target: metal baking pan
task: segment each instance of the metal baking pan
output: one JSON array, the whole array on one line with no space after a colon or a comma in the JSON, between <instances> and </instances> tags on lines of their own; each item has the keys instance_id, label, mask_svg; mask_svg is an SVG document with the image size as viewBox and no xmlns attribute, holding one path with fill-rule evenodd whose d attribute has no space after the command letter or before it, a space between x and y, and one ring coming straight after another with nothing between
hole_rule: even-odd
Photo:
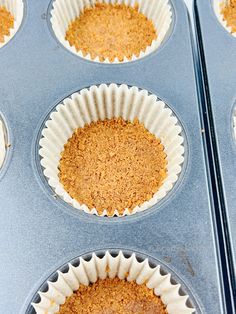
<instances>
[{"instance_id":1,"label":"metal baking pan","mask_svg":"<svg viewBox=\"0 0 236 314\"><path fill-rule=\"evenodd\" d=\"M196 86L189 21L186 7L182 1L172 1L174 16L173 27L168 39L157 51L140 60L124 64L112 65L99 64L81 59L66 50L58 43L53 34L49 23L51 3L47 0L25 2L25 14L22 26L13 39L0 50L1 69L0 84L0 112L7 125L9 147L5 163L1 171L0 192L0 264L0 309L1 313L33 313L33 309L30 305L37 291L44 282L56 269L70 260L88 252L116 248L137 252L160 262L176 274L194 300L194 305L198 313L222 313L225 309L224 290L219 255L217 232L213 215L214 209L202 125ZM165 199L145 212L122 218L100 218L73 209L62 201L53 197L53 192L42 179L37 168L38 151L37 140L44 120L52 109L67 96L86 87L93 85L113 82L119 84L123 83L145 89L155 94L170 106L181 122L186 135L186 161L179 181Z\"/></svg>"},{"instance_id":2,"label":"metal baking pan","mask_svg":"<svg viewBox=\"0 0 236 314\"><path fill-rule=\"evenodd\" d=\"M236 300L236 233L236 183L235 179L236 171L236 140L233 128L233 119L235 107L236 93L235 89L236 79L235 72L236 64L235 60L236 40L221 24L216 15L214 10L213 1L195 1L195 9L196 25L198 29L198 38L201 55L202 70L205 89L205 96L211 135L211 142L215 163L214 169L218 187L218 197L221 203L219 217L224 228L225 255L228 260L227 272L229 273L231 284L231 295L232 299Z\"/></svg>"}]
</instances>

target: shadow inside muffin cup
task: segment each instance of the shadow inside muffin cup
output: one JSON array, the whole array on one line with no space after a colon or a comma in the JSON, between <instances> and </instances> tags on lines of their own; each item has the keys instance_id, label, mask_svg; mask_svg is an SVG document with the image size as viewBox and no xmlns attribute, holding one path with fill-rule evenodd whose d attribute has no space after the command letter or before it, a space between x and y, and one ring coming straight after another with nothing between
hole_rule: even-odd
<instances>
[{"instance_id":1,"label":"shadow inside muffin cup","mask_svg":"<svg viewBox=\"0 0 236 314\"><path fill-rule=\"evenodd\" d=\"M50 114L50 118L46 121L44 129L42 131L42 137L39 142L40 148L39 153L44 174L47 179L49 184L54 190L57 195L70 205L89 214L94 214L100 216L115 216L120 217L141 212L153 206L166 196L176 183L182 170L182 165L184 161L185 144L181 126L178 120L170 108L169 108L153 94L149 94L146 90L140 90L136 87L129 87L126 85L118 85L114 84L108 85L103 84L99 86L93 86L88 89L84 89L68 98L58 105L54 111ZM132 122L137 118L151 134L160 139L166 155L167 165L167 175L159 189L150 199L132 209L124 208L122 212L115 210L112 215L104 208L102 213L95 208L90 208L85 204L81 204L69 195L59 180L59 164L64 146L71 137L75 130L96 121L101 121L114 118L122 118L123 120Z\"/></svg>"},{"instance_id":2,"label":"shadow inside muffin cup","mask_svg":"<svg viewBox=\"0 0 236 314\"><path fill-rule=\"evenodd\" d=\"M226 19L224 18L223 11L222 11L227 5L227 1L225 0L212 0L212 2L213 8L217 18L222 26L234 37L236 37L236 32L232 30L232 28L228 23Z\"/></svg>"},{"instance_id":3,"label":"shadow inside muffin cup","mask_svg":"<svg viewBox=\"0 0 236 314\"><path fill-rule=\"evenodd\" d=\"M146 0L120 0L116 1L110 0L99 0L101 1L94 0L90 1L84 0L74 0L70 1L62 0L54 0L52 3L52 8L50 12L51 17L50 20L53 32L61 44L67 49L76 55L91 61L105 63L121 63L133 61L142 58L158 49L160 46L170 33L170 31L173 21L173 11L169 0L151 0L147 2ZM156 39L152 41L151 45L147 46L145 50L140 51L139 55L132 54L132 57L124 56L122 61L116 57L112 62L108 57L103 60L98 56L94 57L89 53L85 54L80 50L78 50L66 40L66 33L70 24L83 13L86 8L94 7L97 3L108 4L112 4L125 5L134 8L138 6L138 11L144 15L149 20L153 23L157 35Z\"/></svg>"},{"instance_id":4,"label":"shadow inside muffin cup","mask_svg":"<svg viewBox=\"0 0 236 314\"><path fill-rule=\"evenodd\" d=\"M95 252L85 256L78 257L55 272L41 288L33 298L32 306L37 314L50 313L57 313L66 301L68 297L72 296L73 292L78 291L82 285L86 287L103 280L116 278L120 280L146 286L148 289L153 290L155 296L159 297L166 308L167 313L172 314L186 314L195 313L195 306L196 302L185 291L178 279L174 276L164 267L157 262L137 253L117 250L109 250L101 252Z\"/></svg>"},{"instance_id":5,"label":"shadow inside muffin cup","mask_svg":"<svg viewBox=\"0 0 236 314\"><path fill-rule=\"evenodd\" d=\"M10 27L10 34L5 36L4 37L4 41L2 42L0 42L0 48L7 44L14 36L18 30L21 24L23 19L24 9L24 4L23 0L0 0L0 8L3 7L13 16L14 20L14 25L11 29Z\"/></svg>"}]
</instances>

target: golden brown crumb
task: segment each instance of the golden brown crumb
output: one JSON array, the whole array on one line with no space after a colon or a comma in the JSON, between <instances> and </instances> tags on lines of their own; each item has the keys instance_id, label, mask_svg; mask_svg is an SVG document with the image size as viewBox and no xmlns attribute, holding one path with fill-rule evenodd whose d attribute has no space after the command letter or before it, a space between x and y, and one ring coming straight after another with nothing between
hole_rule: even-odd
<instances>
[{"instance_id":1,"label":"golden brown crumb","mask_svg":"<svg viewBox=\"0 0 236 314\"><path fill-rule=\"evenodd\" d=\"M119 61L123 61L125 56L129 59L131 59L133 54L139 56L140 52L145 50L157 37L156 31L151 20L149 20L143 14L138 12L138 7L130 7L123 4L113 4L97 3L94 7L86 8L82 14L73 21L71 23L66 33L66 40L68 40L71 46L75 46L77 51L82 50L83 55L91 54L92 59L99 57L100 61L104 61L106 57L112 62L117 57Z\"/></svg>"},{"instance_id":2,"label":"golden brown crumb","mask_svg":"<svg viewBox=\"0 0 236 314\"><path fill-rule=\"evenodd\" d=\"M91 209L95 207L100 215L106 208L109 216L117 209L121 215L126 207L131 211L135 207L151 199L158 190L167 174L166 166L167 164L164 148L159 139L146 130L144 126L139 123L137 119L132 123L121 118L95 122L77 129L65 145L61 157L59 167L60 171L59 175L60 181L70 196L82 204L86 204Z\"/></svg>"},{"instance_id":3,"label":"golden brown crumb","mask_svg":"<svg viewBox=\"0 0 236 314\"><path fill-rule=\"evenodd\" d=\"M79 290L73 293L71 297L67 298L65 304L60 306L59 314L134 314L132 313L141 314L167 314L166 306L162 302L160 298L154 294L153 290L147 288L146 285L138 285L134 282L130 282L116 278L112 279L99 280L95 283L88 286L80 286Z\"/></svg>"},{"instance_id":4,"label":"golden brown crumb","mask_svg":"<svg viewBox=\"0 0 236 314\"><path fill-rule=\"evenodd\" d=\"M14 18L11 14L4 6L0 6L0 43L3 43L4 41L4 36L9 36L10 34L10 29L14 27Z\"/></svg>"},{"instance_id":5,"label":"golden brown crumb","mask_svg":"<svg viewBox=\"0 0 236 314\"><path fill-rule=\"evenodd\" d=\"M228 26L232 28L232 32L236 32L236 0L230 0L230 4L225 6L225 5L222 6L222 10L221 12L223 15L224 19L227 23L227 27Z\"/></svg>"}]
</instances>

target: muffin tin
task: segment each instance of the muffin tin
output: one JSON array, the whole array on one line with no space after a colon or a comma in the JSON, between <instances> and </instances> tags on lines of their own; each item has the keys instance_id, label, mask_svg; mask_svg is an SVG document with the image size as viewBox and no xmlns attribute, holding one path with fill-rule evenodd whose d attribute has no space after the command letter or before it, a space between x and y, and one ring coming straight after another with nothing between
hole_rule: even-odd
<instances>
[{"instance_id":1,"label":"muffin tin","mask_svg":"<svg viewBox=\"0 0 236 314\"><path fill-rule=\"evenodd\" d=\"M0 110L9 130L11 144L7 169L5 164L0 173L5 172L0 182L0 232L2 241L0 242L1 276L0 308L3 313L34 313L31 302L37 300L37 291L56 270L78 256L83 256L90 252L112 249L134 252L141 256L146 256L160 264L184 287L198 313L222 313L225 309L223 275L221 269L217 232L214 216L214 206L205 143L195 78L189 21L186 7L182 1L172 1L172 8L174 17L172 33L157 51L140 60L116 65L95 63L83 59L69 52L56 41L50 26L50 15L51 3L47 0L25 2L25 13L23 25L12 40L0 50L1 67L0 88ZM179 180L168 196L150 209L129 217L110 218L93 216L77 210L57 198L39 172L37 160L39 156L38 138L47 116L63 99L84 88L103 83L125 84L148 90L166 103L179 119L186 135L185 165Z\"/></svg>"},{"instance_id":2,"label":"muffin tin","mask_svg":"<svg viewBox=\"0 0 236 314\"><path fill-rule=\"evenodd\" d=\"M202 47L201 54L206 96L206 101L208 109L208 118L210 123L212 139L211 139L215 154L215 169L218 182L218 188L219 198L221 202L221 210L220 214L225 230L225 243L226 255L229 259L228 264L232 287L231 292L232 299L236 300L236 222L236 182L235 178L236 174L236 151L235 122L236 94L235 87L236 83L235 68L236 64L235 59L236 43L236 39L234 35L230 34L229 30L220 23L214 10L214 1L196 1L196 21L199 32L198 38L200 47Z\"/></svg>"}]
</instances>

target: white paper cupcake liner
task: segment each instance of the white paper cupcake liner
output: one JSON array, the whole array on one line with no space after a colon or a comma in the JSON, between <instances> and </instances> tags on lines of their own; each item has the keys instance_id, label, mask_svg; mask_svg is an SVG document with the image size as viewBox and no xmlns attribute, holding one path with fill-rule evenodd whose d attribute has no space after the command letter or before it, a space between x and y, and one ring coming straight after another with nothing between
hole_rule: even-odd
<instances>
[{"instance_id":1,"label":"white paper cupcake liner","mask_svg":"<svg viewBox=\"0 0 236 314\"><path fill-rule=\"evenodd\" d=\"M2 166L5 159L6 151L5 135L3 123L0 118L0 170Z\"/></svg>"},{"instance_id":2,"label":"white paper cupcake liner","mask_svg":"<svg viewBox=\"0 0 236 314\"><path fill-rule=\"evenodd\" d=\"M136 60L142 58L156 50L160 46L170 29L172 18L172 10L168 0L116 0L55 0L53 3L53 8L51 11L51 22L54 33L61 44L66 48L75 54L83 58L97 62L101 62L98 57L92 59L90 54L83 55L82 51L76 51L75 46L70 46L69 42L65 38L67 29L70 23L83 12L85 8L93 6L96 3L112 3L125 4L134 7L137 3L139 6L139 11L145 15L150 20L152 20L157 33L157 39L152 42L151 46L148 46L145 51L140 52L139 56L133 55L131 59L124 58L123 62L127 62ZM107 57L102 63L120 63L117 57L114 62L110 62Z\"/></svg>"},{"instance_id":3,"label":"white paper cupcake liner","mask_svg":"<svg viewBox=\"0 0 236 314\"><path fill-rule=\"evenodd\" d=\"M21 24L23 19L24 5L22 0L0 0L0 7L3 6L5 6L7 10L11 13L14 18L14 26L11 30L10 28L10 35L4 37L4 41L2 44L0 41L0 48L4 46L7 42L12 39L18 30Z\"/></svg>"},{"instance_id":4,"label":"white paper cupcake liner","mask_svg":"<svg viewBox=\"0 0 236 314\"><path fill-rule=\"evenodd\" d=\"M115 258L107 251L102 258L93 253L89 262L82 258L84 257L80 257L78 266L73 266L70 262L68 265L68 271L66 272L57 271L58 277L56 281L54 282L47 281L48 290L44 292L39 291L40 300L39 303L32 303L33 306L37 314L50 314L57 313L59 310L61 305L65 303L67 297L71 296L73 292L78 290L81 284L87 286L91 283L95 283L98 279L103 280L107 278L113 278L117 277L121 280L135 281L138 285L145 284L150 289L154 289L154 293L161 298L162 302L166 305L168 314L187 314L194 313L195 309L191 308L187 305L188 295L180 294L181 284L172 284L172 277L170 273L163 272L162 267L158 265L154 268L150 267L147 257L142 263L138 261L134 253L130 256L126 257L121 250Z\"/></svg>"},{"instance_id":5,"label":"white paper cupcake liner","mask_svg":"<svg viewBox=\"0 0 236 314\"><path fill-rule=\"evenodd\" d=\"M219 21L225 29L235 37L236 37L236 32L232 32L232 28L231 27L227 25L227 21L225 21L222 12L221 14L222 9L227 3L227 1L225 0L213 0L213 4L215 12L216 15Z\"/></svg>"},{"instance_id":6,"label":"white paper cupcake liner","mask_svg":"<svg viewBox=\"0 0 236 314\"><path fill-rule=\"evenodd\" d=\"M98 87L94 86L88 89L84 89L77 93L66 99L56 107L55 111L51 113L50 118L45 124L46 126L42 132L42 137L39 143L41 147L39 153L42 158L41 163L44 169L44 174L48 179L48 183L63 200L78 209L81 209L87 213L99 215L96 208L90 209L84 204L79 204L76 200L71 198L65 190L59 180L59 171L58 166L64 146L72 135L76 128L83 127L93 121L116 118L120 117L127 121L128 120L132 121L136 118L153 134L160 139L164 146L164 150L167 156L167 176L159 190L154 195L152 199L134 208L131 213L128 209L124 210L123 216L133 214L145 210L160 201L173 187L178 178L181 171L181 166L184 160L184 139L181 134L182 129L172 111L166 106L164 102L158 100L155 95L149 95L146 90L140 90L136 87L129 87L123 84L119 86L115 84L107 85L103 84ZM105 208L101 216L108 215ZM120 216L116 209L113 216Z\"/></svg>"}]
</instances>

